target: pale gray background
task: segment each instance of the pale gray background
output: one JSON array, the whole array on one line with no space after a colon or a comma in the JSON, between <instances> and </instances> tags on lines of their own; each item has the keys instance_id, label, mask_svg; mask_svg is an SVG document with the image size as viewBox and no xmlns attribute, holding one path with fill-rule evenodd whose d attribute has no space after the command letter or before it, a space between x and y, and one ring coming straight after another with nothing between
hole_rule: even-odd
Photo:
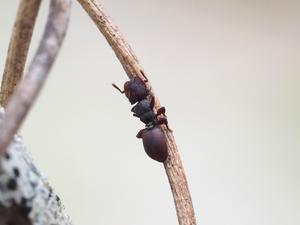
<instances>
[{"instance_id":1,"label":"pale gray background","mask_svg":"<svg viewBox=\"0 0 300 225\"><path fill-rule=\"evenodd\" d=\"M300 151L300 74L300 0L263 1L159 0L102 0L106 9L128 39L148 74L161 102L167 109L167 114L184 162L198 223L204 225L300 225L300 168L299 163ZM137 119L132 117L128 100L111 87L112 80L121 86L127 79L113 52L78 3L74 0L71 24L62 50L40 98L28 117L21 132L37 163L44 171L63 200L75 224L105 224L148 225L157 224L172 225L177 223L172 197L162 165L148 159L144 153L141 141L134 137L143 126ZM0 69L3 70L7 48L18 0L0 1ZM31 55L39 40L47 12L48 1L44 1L34 36Z\"/></svg>"}]
</instances>

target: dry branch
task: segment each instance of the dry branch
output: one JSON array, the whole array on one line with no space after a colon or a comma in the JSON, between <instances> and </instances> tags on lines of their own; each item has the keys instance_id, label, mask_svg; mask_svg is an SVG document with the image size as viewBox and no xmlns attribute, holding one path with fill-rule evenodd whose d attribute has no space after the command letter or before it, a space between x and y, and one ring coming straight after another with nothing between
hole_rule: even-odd
<instances>
[{"instance_id":1,"label":"dry branch","mask_svg":"<svg viewBox=\"0 0 300 225\"><path fill-rule=\"evenodd\" d=\"M0 188L1 192L0 197L0 225L14 224L23 225L43 225L47 224L66 225L72 225L68 216L67 216L59 198L52 189L44 176L35 165L29 153L24 146L20 137L15 134L20 125L38 94L56 57L64 38L70 15L71 0L52 0L50 6L50 10L44 34L38 50L24 79L17 87L7 105L7 113L4 115L4 109L0 107ZM18 82L22 73L30 40L29 34L20 28L15 27L14 33L18 31L27 33L26 39L21 40L14 36L12 38L5 71L6 75L5 79L2 83L2 90L7 90L7 94L2 95L2 99L5 103L8 97L13 91L15 84L10 81ZM32 6L32 0L26 0L21 3L18 13L33 12L27 8ZM30 15L17 15L17 20L15 24L21 23L22 17L26 18ZM31 27L30 34L31 35L33 27ZM22 49L16 49L18 45Z\"/></svg>"},{"instance_id":2,"label":"dry branch","mask_svg":"<svg viewBox=\"0 0 300 225\"><path fill-rule=\"evenodd\" d=\"M0 125L0 155L4 153L6 148L17 131L39 93L46 79L52 65L55 60L65 36L70 16L71 0L52 0L50 4L50 10L45 30L41 42L27 73L26 73L24 78L17 87L6 107L6 113L2 123Z\"/></svg>"},{"instance_id":3,"label":"dry branch","mask_svg":"<svg viewBox=\"0 0 300 225\"><path fill-rule=\"evenodd\" d=\"M39 9L41 0L22 0L19 5L10 42L4 71L3 75L1 88L0 95L0 105L5 106L9 97L13 92L15 87L21 78L26 60L29 46L31 41L32 34Z\"/></svg>"},{"instance_id":4,"label":"dry branch","mask_svg":"<svg viewBox=\"0 0 300 225\"><path fill-rule=\"evenodd\" d=\"M127 42L120 32L117 26L114 25L111 20L104 11L101 4L98 0L78 0L78 1L89 15L101 32L105 37L117 56L121 63L129 78L136 76L143 78L144 71L138 61L137 58ZM173 135L163 126L164 133L166 137L167 141L169 157L167 159L164 163L164 165L169 181L173 195L177 213L178 219L180 225L195 225L196 223L192 202L184 170ZM160 108L160 102L156 99L155 109ZM151 87L148 81L149 87Z\"/></svg>"}]
</instances>

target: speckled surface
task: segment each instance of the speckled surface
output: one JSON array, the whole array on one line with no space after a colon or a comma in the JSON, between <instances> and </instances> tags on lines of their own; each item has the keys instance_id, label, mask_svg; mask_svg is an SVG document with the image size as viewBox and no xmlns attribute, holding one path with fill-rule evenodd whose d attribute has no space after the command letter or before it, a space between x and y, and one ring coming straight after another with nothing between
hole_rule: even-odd
<instances>
[{"instance_id":1,"label":"speckled surface","mask_svg":"<svg viewBox=\"0 0 300 225\"><path fill-rule=\"evenodd\" d=\"M68 216L66 215L65 210L59 198L50 186L45 177L36 167L33 162L31 155L26 149L20 136L16 134L5 155L5 156L0 159L0 205L6 207L17 206L21 214L28 218L31 224L36 225L43 225L47 224L60 225L70 225L72 224ZM0 120L3 118L3 108L0 113Z\"/></svg>"}]
</instances>

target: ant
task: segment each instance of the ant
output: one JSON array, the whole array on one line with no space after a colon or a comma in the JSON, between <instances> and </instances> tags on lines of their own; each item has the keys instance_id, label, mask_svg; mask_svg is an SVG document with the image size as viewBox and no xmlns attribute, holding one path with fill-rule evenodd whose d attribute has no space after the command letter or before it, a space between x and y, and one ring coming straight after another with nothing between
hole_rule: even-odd
<instances>
[{"instance_id":1,"label":"ant","mask_svg":"<svg viewBox=\"0 0 300 225\"><path fill-rule=\"evenodd\" d=\"M155 97L150 93L150 89L147 88L146 84L148 81L147 77L143 74L145 80L142 80L140 77L136 76L132 78L124 84L124 90L122 91L118 86L113 83L112 86L117 89L120 93L125 94L131 104L137 104L131 108L132 113L133 111L133 116L138 117L146 126L146 128L139 131L136 137L143 139L144 148L149 157L160 162L164 162L168 155L167 147L165 137L159 125L164 124L166 125L169 131L173 131L168 127L168 122L165 113L166 112L165 107L162 107L157 110L157 113L154 112L155 101ZM158 117L162 115L165 117Z\"/></svg>"}]
</instances>

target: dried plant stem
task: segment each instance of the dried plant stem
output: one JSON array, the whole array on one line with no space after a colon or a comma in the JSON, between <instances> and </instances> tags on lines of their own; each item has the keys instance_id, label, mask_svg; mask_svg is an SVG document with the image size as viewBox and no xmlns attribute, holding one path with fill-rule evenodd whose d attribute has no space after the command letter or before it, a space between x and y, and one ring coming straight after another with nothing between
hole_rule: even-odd
<instances>
[{"instance_id":1,"label":"dried plant stem","mask_svg":"<svg viewBox=\"0 0 300 225\"><path fill-rule=\"evenodd\" d=\"M50 10L45 30L41 42L27 73L25 75L24 79L20 82L8 103L6 108L6 112L3 121L0 125L0 154L3 154L6 148L12 139L39 93L46 79L52 65L55 60L65 36L70 16L71 0L52 0L50 6Z\"/></svg>"},{"instance_id":2,"label":"dried plant stem","mask_svg":"<svg viewBox=\"0 0 300 225\"><path fill-rule=\"evenodd\" d=\"M3 75L1 88L0 95L0 105L5 106L9 97L13 92L23 73L24 67L26 60L29 47L31 40L33 30L40 6L41 0L22 0L19 5L10 42L4 71Z\"/></svg>"},{"instance_id":3,"label":"dried plant stem","mask_svg":"<svg viewBox=\"0 0 300 225\"><path fill-rule=\"evenodd\" d=\"M78 0L78 1L89 15L94 22L105 37L117 56L121 63L129 78L136 76L143 78L143 74L145 74L130 46L120 32L117 26L114 25L111 20L104 11L101 4L98 0ZM195 225L196 223L192 202L184 170L173 135L164 127L163 129L166 136L169 154L169 156L165 162L164 165L169 181L173 195L177 213L178 219L180 225ZM161 105L157 99L155 107L156 111ZM150 88L149 81L148 83Z\"/></svg>"}]
</instances>

